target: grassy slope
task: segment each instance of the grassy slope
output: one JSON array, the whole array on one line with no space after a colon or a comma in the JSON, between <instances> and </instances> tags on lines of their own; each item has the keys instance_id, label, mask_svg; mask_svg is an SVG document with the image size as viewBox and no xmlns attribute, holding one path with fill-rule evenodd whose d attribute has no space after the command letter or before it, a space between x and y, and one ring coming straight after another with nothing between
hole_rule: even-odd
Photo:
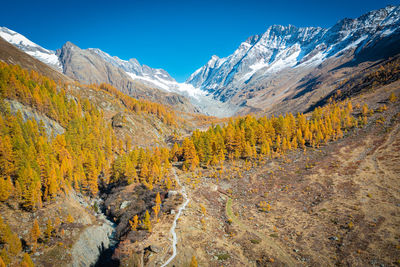
<instances>
[{"instance_id":1,"label":"grassy slope","mask_svg":"<svg viewBox=\"0 0 400 267\"><path fill-rule=\"evenodd\" d=\"M376 109L386 103L388 110L371 116L367 126L346 133L345 138L331 143L318 149L309 149L304 153L300 151L292 153L284 158L265 161L245 172L242 163L227 164L224 169L232 171L222 180L216 181L208 170L202 170L203 174L199 179L187 173L180 180L191 180L187 185L191 202L179 224L178 236L182 242L178 246L178 256L174 262L175 266L184 264L195 254L200 264L206 266L224 266L307 265L315 266L350 265L364 266L374 264L393 265L399 260L398 240L400 225L398 205L400 198L399 192L400 162L400 101L393 104L386 102L391 92L400 93L400 82L396 82L360 95L354 101L354 106L358 103L367 103L370 108ZM272 205L270 213L260 212L256 205L263 199ZM207 216L202 215L200 204L207 208ZM236 169L241 169L243 178L237 178ZM384 123L378 123L382 118L386 118Z\"/></svg>"}]
</instances>

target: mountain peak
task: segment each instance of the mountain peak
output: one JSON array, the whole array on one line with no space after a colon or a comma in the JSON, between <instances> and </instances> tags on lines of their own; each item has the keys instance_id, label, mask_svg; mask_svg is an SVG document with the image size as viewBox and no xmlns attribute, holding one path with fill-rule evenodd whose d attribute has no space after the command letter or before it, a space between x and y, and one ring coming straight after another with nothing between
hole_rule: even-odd
<instances>
[{"instance_id":1,"label":"mountain peak","mask_svg":"<svg viewBox=\"0 0 400 267\"><path fill-rule=\"evenodd\" d=\"M74 48L79 48L78 46L69 41L67 41L63 46L62 48L65 49L63 48L67 49Z\"/></svg>"},{"instance_id":2,"label":"mountain peak","mask_svg":"<svg viewBox=\"0 0 400 267\"><path fill-rule=\"evenodd\" d=\"M24 36L6 27L0 27L0 36L8 42L15 46L21 50L43 62L51 66L52 67L62 71L62 66L57 57L54 51L46 49L40 46L28 39Z\"/></svg>"},{"instance_id":3,"label":"mountain peak","mask_svg":"<svg viewBox=\"0 0 400 267\"><path fill-rule=\"evenodd\" d=\"M261 35L255 35L248 37L245 42L246 43L247 43L251 45L255 44L259 39L260 39Z\"/></svg>"},{"instance_id":4,"label":"mountain peak","mask_svg":"<svg viewBox=\"0 0 400 267\"><path fill-rule=\"evenodd\" d=\"M129 58L129 62L131 62L133 64L140 65L139 61L135 58L131 58L130 60Z\"/></svg>"},{"instance_id":5,"label":"mountain peak","mask_svg":"<svg viewBox=\"0 0 400 267\"><path fill-rule=\"evenodd\" d=\"M228 57L221 59L214 56L202 67L190 76L187 82L208 92L213 94L216 98L227 101L243 88L253 86L261 86L262 81L284 70L300 68L308 68L318 65L327 59L336 58L347 53L356 56L362 49L370 46L388 36L399 32L400 6L389 6L382 9L372 11L353 19L342 19L328 29L319 27L298 27L290 24L286 26L280 25L270 25L263 34L251 36L244 42Z\"/></svg>"},{"instance_id":6,"label":"mountain peak","mask_svg":"<svg viewBox=\"0 0 400 267\"><path fill-rule=\"evenodd\" d=\"M220 59L217 55L213 55L208 62L207 65L212 66L214 66L216 62Z\"/></svg>"}]
</instances>

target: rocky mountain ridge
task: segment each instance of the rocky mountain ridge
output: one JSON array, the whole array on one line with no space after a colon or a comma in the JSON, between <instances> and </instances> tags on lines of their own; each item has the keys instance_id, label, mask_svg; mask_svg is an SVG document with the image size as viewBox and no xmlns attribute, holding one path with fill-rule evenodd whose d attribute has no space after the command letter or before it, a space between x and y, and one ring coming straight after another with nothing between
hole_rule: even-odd
<instances>
[{"instance_id":1,"label":"rocky mountain ridge","mask_svg":"<svg viewBox=\"0 0 400 267\"><path fill-rule=\"evenodd\" d=\"M30 55L38 59L44 63L51 66L56 69L62 72L63 68L59 60L54 51L46 49L36 44L29 40L24 36L16 32L5 27L0 27L0 36L8 42L12 44L25 52Z\"/></svg>"},{"instance_id":2,"label":"rocky mountain ridge","mask_svg":"<svg viewBox=\"0 0 400 267\"><path fill-rule=\"evenodd\" d=\"M321 64L324 60L335 56L339 57L350 49L355 49L355 54L383 38L399 33L400 16L400 6L390 6L385 8L370 12L356 19L343 19L329 29L325 29L318 27L310 27L298 28L292 25L285 26L277 25L270 26L264 34L252 36L242 43L233 54L225 58L219 58L214 55L206 64L191 75L186 82L209 92L225 100L226 96L218 94L222 88L239 88L253 82L261 76L276 73L286 68L298 68Z\"/></svg>"},{"instance_id":3,"label":"rocky mountain ridge","mask_svg":"<svg viewBox=\"0 0 400 267\"><path fill-rule=\"evenodd\" d=\"M328 29L317 27L302 27L274 25L269 27L265 33L250 37L240 45L236 51L228 57L222 58L214 55L206 64L191 75L186 82L208 93L216 99L239 108L239 113L258 112L264 113L266 109L271 109L283 103L308 93L307 100L297 102L303 104L303 108L299 107L297 111L304 111L310 100L312 94L316 94L311 101L316 101L330 90L335 88L335 83L358 71L359 63L378 61L400 53L400 48L397 44L400 39L400 6L388 6L388 7L372 11L356 19L343 19ZM337 75L338 70L344 70L344 67L355 67ZM318 90L323 84L324 90Z\"/></svg>"},{"instance_id":4,"label":"rocky mountain ridge","mask_svg":"<svg viewBox=\"0 0 400 267\"><path fill-rule=\"evenodd\" d=\"M19 34L4 27L0 28L0 36L19 48L70 77L83 83L109 83L128 95L138 98L143 98L177 107L182 111L198 112L221 117L256 112L265 114L273 110L278 113L285 112L288 106L299 112L305 111L308 107L334 90L338 82L369 66L359 64L366 62L373 63L399 54L400 29L400 6L388 6L388 7L372 11L354 19L342 19L328 29L317 27L304 27L272 25L263 34L251 36L238 47L230 56L223 58L214 55L206 64L191 75L185 83L179 83L164 70L142 65L135 59L123 60L96 48L82 49L68 41L61 49L55 51L47 50L35 44Z\"/></svg>"},{"instance_id":5,"label":"rocky mountain ridge","mask_svg":"<svg viewBox=\"0 0 400 267\"><path fill-rule=\"evenodd\" d=\"M185 112L196 112L198 111L185 96L170 90L162 84L160 86L159 82L152 82L151 74L163 75L168 83L172 83L171 87L178 87L178 83L174 80L163 70L159 69L155 70L147 66L142 66L134 59L130 60L130 67L127 61L117 60L98 49L82 49L70 42L65 43L62 48L56 51L48 50L36 44L20 34L5 27L0 27L0 37L24 52L71 78L85 84L98 83L108 83L116 87L124 93L139 99L146 99L168 105ZM190 85L184 85L184 88L190 88ZM139 77L144 77L144 79L138 78Z\"/></svg>"}]
</instances>

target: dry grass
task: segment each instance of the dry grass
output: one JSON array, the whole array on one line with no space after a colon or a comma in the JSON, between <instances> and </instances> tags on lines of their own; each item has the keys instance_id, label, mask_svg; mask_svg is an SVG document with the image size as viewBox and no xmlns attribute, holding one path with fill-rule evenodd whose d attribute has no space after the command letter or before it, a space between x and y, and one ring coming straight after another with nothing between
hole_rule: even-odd
<instances>
[{"instance_id":1,"label":"dry grass","mask_svg":"<svg viewBox=\"0 0 400 267\"><path fill-rule=\"evenodd\" d=\"M262 266L271 265L330 266L337 265L341 266L396 265L400 257L400 215L399 211L400 195L400 129L399 118L395 116L400 110L399 104L395 104L383 113L373 115L367 126L348 133L346 137L318 149L309 149L306 153L300 152L292 153L283 158L265 162L247 171L243 171L243 177L239 178L235 174L227 175L230 179L217 180L211 177L211 171L202 170L204 176L194 188L188 186L191 203L179 224L178 237L179 235L178 255L173 264L182 267L194 254L202 266ZM367 101L372 106L378 101L383 101L391 90L399 90L392 87L390 90L363 95L362 101ZM261 212L257 204L264 200L271 205L271 211ZM375 120L384 115L387 121L377 126ZM199 205L204 203L207 208L207 216L203 216ZM234 170L242 165L235 162L235 166L227 165L225 170ZM205 229L199 221L203 218L206 223ZM187 180L183 175L182 181Z\"/></svg>"}]
</instances>

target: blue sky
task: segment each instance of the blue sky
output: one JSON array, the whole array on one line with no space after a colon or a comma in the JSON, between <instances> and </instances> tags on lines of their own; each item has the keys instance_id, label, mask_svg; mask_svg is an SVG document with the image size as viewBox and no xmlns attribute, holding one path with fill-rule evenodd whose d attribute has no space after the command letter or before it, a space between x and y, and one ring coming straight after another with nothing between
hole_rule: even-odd
<instances>
[{"instance_id":1,"label":"blue sky","mask_svg":"<svg viewBox=\"0 0 400 267\"><path fill-rule=\"evenodd\" d=\"M137 58L141 64L145 64L155 68L163 68L179 81L183 81L193 72L207 62L213 54L223 57L232 53L240 43L252 35L262 33L272 24L329 27L344 17L355 18L371 10L381 8L390 4L399 5L400 1L372 0L354 1L350 0L318 1L309 0L297 1L282 0L268 1L243 0L223 1L212 0L184 1L122 1L118 0L78 1L56 1L1 1L0 24L20 33L43 47L54 50L61 47L66 41L70 41L82 48L99 48L110 54L124 59Z\"/></svg>"}]
</instances>

